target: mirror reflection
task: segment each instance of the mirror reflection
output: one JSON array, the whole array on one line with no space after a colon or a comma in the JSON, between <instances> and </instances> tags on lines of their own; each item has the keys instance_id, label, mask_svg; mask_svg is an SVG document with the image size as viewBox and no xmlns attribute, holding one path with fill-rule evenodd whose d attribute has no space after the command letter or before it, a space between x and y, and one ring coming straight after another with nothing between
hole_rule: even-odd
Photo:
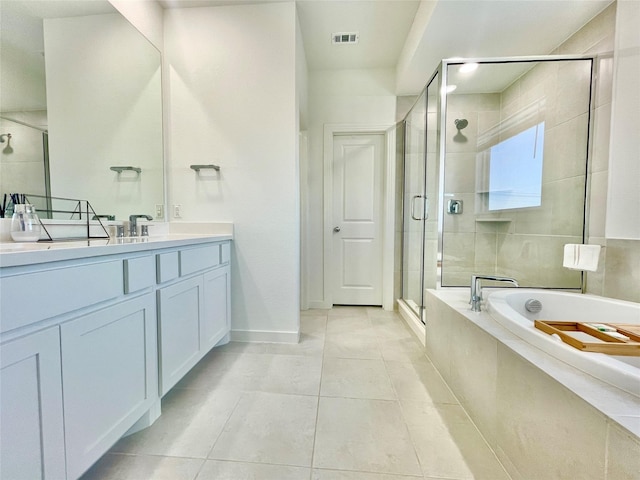
<instances>
[{"instance_id":1,"label":"mirror reflection","mask_svg":"<svg viewBox=\"0 0 640 480\"><path fill-rule=\"evenodd\" d=\"M17 192L89 200L97 213L123 220L133 213L155 214L157 205L163 205L163 169L160 53L125 19L106 1L67 1L63 2L2 0L1 35L0 133L6 141L0 144L0 193ZM115 171L112 166L132 166L133 170Z\"/></svg>"}]
</instances>

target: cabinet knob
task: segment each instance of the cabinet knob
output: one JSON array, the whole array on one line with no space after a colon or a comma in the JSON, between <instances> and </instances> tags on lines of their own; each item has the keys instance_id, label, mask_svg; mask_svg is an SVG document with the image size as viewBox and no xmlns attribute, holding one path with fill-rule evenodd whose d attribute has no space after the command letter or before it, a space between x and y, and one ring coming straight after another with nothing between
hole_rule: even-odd
<instances>
[{"instance_id":1,"label":"cabinet knob","mask_svg":"<svg viewBox=\"0 0 640 480\"><path fill-rule=\"evenodd\" d=\"M338 226L337 226L333 228L333 232L337 233L341 231L341 228Z\"/></svg>"}]
</instances>

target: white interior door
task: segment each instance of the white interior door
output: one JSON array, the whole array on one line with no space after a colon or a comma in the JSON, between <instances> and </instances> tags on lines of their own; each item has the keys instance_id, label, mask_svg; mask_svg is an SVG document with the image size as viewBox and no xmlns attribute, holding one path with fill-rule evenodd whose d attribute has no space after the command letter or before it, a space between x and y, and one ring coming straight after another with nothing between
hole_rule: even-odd
<instances>
[{"instance_id":1,"label":"white interior door","mask_svg":"<svg viewBox=\"0 0 640 480\"><path fill-rule=\"evenodd\" d=\"M333 226L333 245L332 300L333 304L361 305L382 305L382 209L384 136L380 134L364 134L360 135L334 135L333 172Z\"/></svg>"}]
</instances>

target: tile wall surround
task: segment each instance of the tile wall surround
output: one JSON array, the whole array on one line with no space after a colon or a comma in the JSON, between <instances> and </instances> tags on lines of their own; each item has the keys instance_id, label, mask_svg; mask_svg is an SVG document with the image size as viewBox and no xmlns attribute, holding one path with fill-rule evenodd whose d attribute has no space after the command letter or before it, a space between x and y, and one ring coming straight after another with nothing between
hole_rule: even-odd
<instances>
[{"instance_id":1,"label":"tile wall surround","mask_svg":"<svg viewBox=\"0 0 640 480\"><path fill-rule=\"evenodd\" d=\"M478 272L502 274L516 277L521 285L563 288L580 288L580 273L562 268L563 245L567 243L581 243L584 193L585 189L584 158L587 134L590 64L586 62L539 63L500 94L452 95L447 106L447 119L467 118L470 125L462 131L467 142L456 142L451 128L447 128L447 151L445 173L445 192L463 200L465 208L462 215L444 215L443 285L466 285L471 274ZM542 206L534 209L520 209L488 214L477 213L481 196L477 194L476 164L478 156L478 139L482 134L537 101L547 100L541 116L545 123L544 168L542 182ZM509 219L503 222L476 222L476 218ZM500 139L508 138L514 133L502 130Z\"/></svg>"},{"instance_id":2,"label":"tile wall surround","mask_svg":"<svg viewBox=\"0 0 640 480\"><path fill-rule=\"evenodd\" d=\"M557 53L577 52L603 54L597 59L598 79L595 102L592 155L589 173L590 189L588 229L588 243L603 246L598 271L586 273L586 292L593 294L629 301L640 302L640 239L609 239L605 237L605 228L607 197L613 74L613 61L614 33L616 18L616 3L615 2L560 47Z\"/></svg>"},{"instance_id":3,"label":"tile wall surround","mask_svg":"<svg viewBox=\"0 0 640 480\"><path fill-rule=\"evenodd\" d=\"M426 350L428 356L514 480L575 478L599 480L636 480L640 471L640 431L638 421L639 399L595 379L541 352L498 325L486 313L474 314L468 310L467 298L461 290L428 291L426 305L430 331L426 338Z\"/></svg>"},{"instance_id":4,"label":"tile wall surround","mask_svg":"<svg viewBox=\"0 0 640 480\"><path fill-rule=\"evenodd\" d=\"M579 205L571 205L567 208L518 213L516 222L495 224L474 222L475 171L466 167L475 163L475 152L465 150L474 145L479 129L484 129L504 114L531 100L535 95L558 88L570 102L573 82L561 82L553 86L550 80L570 74L571 65L545 64L537 67L499 95L451 95L449 118L468 118L469 126L462 132L469 138L467 143L456 143L448 139L445 189L463 200L465 211L472 215L445 216L444 283L451 285L466 285L471 274L480 271L510 273L525 284L552 286L580 283L580 273L554 267L562 263L562 245L581 241L581 214ZM604 245L598 272L586 273L586 292L631 301L640 302L640 240L605 239L606 205L613 74L613 53L617 3L613 3L550 54L598 54L596 69L598 76L592 109L591 159L588 174L588 243ZM583 126L587 119L586 112L569 113L572 108L565 108L550 119L558 125L547 131L545 155L548 159L558 158L563 161L546 162L553 166L544 171L545 191L555 198L567 189L583 191L584 185L577 175L583 167L578 149L583 142ZM399 97L397 118L401 120L417 97ZM514 258L520 258L519 269L510 268L509 262Z\"/></svg>"},{"instance_id":5,"label":"tile wall surround","mask_svg":"<svg viewBox=\"0 0 640 480\"><path fill-rule=\"evenodd\" d=\"M520 213L516 224L475 223L472 216L445 216L444 231L448 233L444 251L445 270L444 275L445 284L467 285L470 274L480 271L493 272L498 268L503 273L513 275L524 284L565 286L580 284L580 272L554 268L562 262L562 246L566 243L580 242L580 214L574 214L581 207L575 207L541 214ZM596 64L598 78L592 111L592 148L588 179L589 198L588 243L603 245L599 271L586 274L586 292L626 300L640 302L640 240L605 239L606 202L612 91L614 35L617 5L613 3L550 54L577 54L598 53ZM485 129L500 118L500 109L508 113L544 90L544 75L568 75L571 66L540 65L500 95L488 96L471 95L450 97L450 118L468 118L469 126L462 132L469 138L467 143L454 143L449 138L445 188L447 192L455 192L463 201L467 212L474 212L475 171L467 166L475 164L475 151L467 151L477 137L477 131ZM564 195L567 188L583 191L584 185L575 175L583 165L577 162L566 162L566 158L579 158L581 152L576 152L576 146L582 143L586 134L586 112L580 112L571 119L556 117L557 128L547 131L547 158L563 158L562 162L548 162L556 167L545 171L546 187L557 193L551 199ZM398 97L397 118L402 119L417 97ZM508 266L511 258L531 259L528 271ZM559 236L540 236L552 227L567 224L567 234ZM565 83L566 88L558 88L561 93L571 89L572 82ZM467 105L455 104L462 101Z\"/></svg>"}]
</instances>

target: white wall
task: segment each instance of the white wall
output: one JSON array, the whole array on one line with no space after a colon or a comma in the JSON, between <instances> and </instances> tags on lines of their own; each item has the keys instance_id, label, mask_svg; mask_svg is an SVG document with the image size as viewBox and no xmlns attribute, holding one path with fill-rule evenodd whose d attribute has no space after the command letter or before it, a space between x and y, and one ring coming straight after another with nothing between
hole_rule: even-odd
<instances>
[{"instance_id":1,"label":"white wall","mask_svg":"<svg viewBox=\"0 0 640 480\"><path fill-rule=\"evenodd\" d=\"M164 12L159 3L155 0L108 0L111 4L161 52L163 51L163 18Z\"/></svg>"},{"instance_id":2,"label":"white wall","mask_svg":"<svg viewBox=\"0 0 640 480\"><path fill-rule=\"evenodd\" d=\"M616 29L616 37L614 55L614 76L610 152L608 198L607 207L606 238L631 239L640 239L640 135L640 89L637 82L640 77L640 35L637 30L640 23L640 1L621 0L617 2Z\"/></svg>"},{"instance_id":3,"label":"white wall","mask_svg":"<svg viewBox=\"0 0 640 480\"><path fill-rule=\"evenodd\" d=\"M297 149L299 157L298 166L298 175L299 181L298 188L300 199L299 211L300 225L300 290L301 294L300 301L300 307L303 311L308 308L306 293L307 289L306 282L308 278L307 260L308 256L304 249L306 244L301 240L308 237L308 191L306 187L308 163L308 138L306 130L308 121L308 69L303 39L298 15L296 15L296 97L298 116L298 145Z\"/></svg>"},{"instance_id":4,"label":"white wall","mask_svg":"<svg viewBox=\"0 0 640 480\"><path fill-rule=\"evenodd\" d=\"M98 214L115 214L120 221L133 213L154 214L156 204L163 204L163 193L161 73L160 54L119 14L111 14L44 20L48 108L50 165L52 196L89 200ZM109 167L129 165L142 168L140 176L130 172L119 175Z\"/></svg>"},{"instance_id":5,"label":"white wall","mask_svg":"<svg viewBox=\"0 0 640 480\"><path fill-rule=\"evenodd\" d=\"M232 262L232 337L240 340L297 341L299 325L299 239L300 225L299 214L296 89L296 16L294 3L272 3L169 10L165 11L165 70L169 91L169 121L166 132L169 136L168 169L169 211L175 203L182 205L182 218L171 221L229 221L234 223L234 248ZM209 170L196 174L188 165L216 163L222 168L219 173Z\"/></svg>"},{"instance_id":6,"label":"white wall","mask_svg":"<svg viewBox=\"0 0 640 480\"><path fill-rule=\"evenodd\" d=\"M308 127L309 161L306 184L308 199L308 237L303 239L304 249L307 253L308 276L305 283L309 286L305 295L309 306L313 308L327 307L327 297L324 292L323 241L324 234L323 219L323 140L325 124L369 125L393 125L395 121L396 100L395 93L395 71L391 69L314 71L309 72L309 110Z\"/></svg>"},{"instance_id":7,"label":"white wall","mask_svg":"<svg viewBox=\"0 0 640 480\"><path fill-rule=\"evenodd\" d=\"M306 130L308 120L308 68L307 64L303 38L298 16L296 14L296 81L297 109L299 113L299 130Z\"/></svg>"}]
</instances>

